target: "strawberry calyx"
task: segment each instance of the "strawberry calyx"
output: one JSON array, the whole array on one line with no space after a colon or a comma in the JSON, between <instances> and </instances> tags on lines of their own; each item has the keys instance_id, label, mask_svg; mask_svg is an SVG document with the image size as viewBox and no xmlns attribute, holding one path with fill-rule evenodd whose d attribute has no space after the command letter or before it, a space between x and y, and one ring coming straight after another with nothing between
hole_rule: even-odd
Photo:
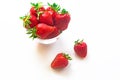
<instances>
[{"instance_id":1,"label":"strawberry calyx","mask_svg":"<svg viewBox=\"0 0 120 80\"><path fill-rule=\"evenodd\" d=\"M32 7L36 8L34 9L38 11L40 7L41 9L42 5L43 7L42 2L37 2L39 3L31 3Z\"/></svg>"},{"instance_id":2,"label":"strawberry calyx","mask_svg":"<svg viewBox=\"0 0 120 80\"><path fill-rule=\"evenodd\" d=\"M61 14L67 14L69 12L65 9L62 9Z\"/></svg>"},{"instance_id":3,"label":"strawberry calyx","mask_svg":"<svg viewBox=\"0 0 120 80\"><path fill-rule=\"evenodd\" d=\"M78 44L82 44L84 40L83 39L81 40L79 39L75 41L75 45Z\"/></svg>"},{"instance_id":4,"label":"strawberry calyx","mask_svg":"<svg viewBox=\"0 0 120 80\"><path fill-rule=\"evenodd\" d=\"M61 14L67 14L69 12L67 10L63 8L62 11L60 6L61 5L59 5L55 3L52 4L48 3L48 7L49 5L52 9Z\"/></svg>"},{"instance_id":5,"label":"strawberry calyx","mask_svg":"<svg viewBox=\"0 0 120 80\"><path fill-rule=\"evenodd\" d=\"M36 28L35 27L33 28L27 29L27 33L25 33L30 35L29 38L33 38L31 39L35 40L33 39L37 38L36 32Z\"/></svg>"},{"instance_id":6,"label":"strawberry calyx","mask_svg":"<svg viewBox=\"0 0 120 80\"><path fill-rule=\"evenodd\" d=\"M29 28L30 28L31 21L30 20L30 15L26 15L24 16L19 18L23 20L23 26Z\"/></svg>"},{"instance_id":7,"label":"strawberry calyx","mask_svg":"<svg viewBox=\"0 0 120 80\"><path fill-rule=\"evenodd\" d=\"M52 4L48 3L48 7L49 6L54 10L57 12L59 12L61 8L60 5L59 5L55 3Z\"/></svg>"},{"instance_id":8,"label":"strawberry calyx","mask_svg":"<svg viewBox=\"0 0 120 80\"><path fill-rule=\"evenodd\" d=\"M70 54L63 53L64 57L69 60L73 60L72 59L69 55Z\"/></svg>"}]
</instances>

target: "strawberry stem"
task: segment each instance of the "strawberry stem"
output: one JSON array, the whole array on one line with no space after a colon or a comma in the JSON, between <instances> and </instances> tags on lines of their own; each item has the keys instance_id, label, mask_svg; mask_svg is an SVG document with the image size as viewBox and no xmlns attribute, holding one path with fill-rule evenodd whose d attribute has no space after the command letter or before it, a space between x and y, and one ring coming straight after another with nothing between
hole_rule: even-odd
<instances>
[{"instance_id":1,"label":"strawberry stem","mask_svg":"<svg viewBox=\"0 0 120 80\"><path fill-rule=\"evenodd\" d=\"M33 39L37 38L36 32L36 28L35 27L33 28L28 29L26 34L30 34L29 38L33 38L31 39L35 40Z\"/></svg>"},{"instance_id":2,"label":"strawberry stem","mask_svg":"<svg viewBox=\"0 0 120 80\"><path fill-rule=\"evenodd\" d=\"M68 59L68 60L72 60L72 58L68 55L70 54L63 53L64 57Z\"/></svg>"}]
</instances>

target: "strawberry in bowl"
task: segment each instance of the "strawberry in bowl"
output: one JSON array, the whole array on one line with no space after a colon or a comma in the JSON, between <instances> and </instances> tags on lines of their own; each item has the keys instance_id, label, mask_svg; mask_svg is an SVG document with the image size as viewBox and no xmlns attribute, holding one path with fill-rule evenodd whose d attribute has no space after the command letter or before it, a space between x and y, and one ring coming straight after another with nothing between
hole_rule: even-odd
<instances>
[{"instance_id":1,"label":"strawberry in bowl","mask_svg":"<svg viewBox=\"0 0 120 80\"><path fill-rule=\"evenodd\" d=\"M36 3L31 3L32 6L31 7L27 15L26 15L22 17L19 18L23 20L23 25L26 29L27 30L27 34L31 35L30 36L30 38L34 39L37 38L41 43L48 44L56 41L61 33L67 29L70 21L71 19L69 12L65 9L63 9L65 8L61 9L60 5L59 5L55 3L52 4L48 3L48 6L45 6L40 2Z\"/></svg>"}]
</instances>

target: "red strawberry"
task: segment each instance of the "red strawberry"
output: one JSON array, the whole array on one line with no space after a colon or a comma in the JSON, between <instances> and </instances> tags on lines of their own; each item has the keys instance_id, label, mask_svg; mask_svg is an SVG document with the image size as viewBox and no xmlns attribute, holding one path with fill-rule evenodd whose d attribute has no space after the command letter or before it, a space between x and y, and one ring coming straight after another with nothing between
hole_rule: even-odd
<instances>
[{"instance_id":1,"label":"red strawberry","mask_svg":"<svg viewBox=\"0 0 120 80\"><path fill-rule=\"evenodd\" d=\"M53 17L54 23L54 24L58 29L62 31L67 29L68 25L70 21L70 16L68 12L69 11L67 11L64 9L63 8L61 12L60 9L61 9L60 6L58 4L54 3L52 5L48 3L48 5L51 7L47 9L51 10L55 10L53 11L55 12Z\"/></svg>"},{"instance_id":2,"label":"red strawberry","mask_svg":"<svg viewBox=\"0 0 120 80\"><path fill-rule=\"evenodd\" d=\"M57 12L50 7L49 7L45 10L47 11L51 14L54 19L55 15Z\"/></svg>"},{"instance_id":3,"label":"red strawberry","mask_svg":"<svg viewBox=\"0 0 120 80\"><path fill-rule=\"evenodd\" d=\"M43 3L31 3L32 6L30 10L30 14L35 15L37 17L39 15L39 11L44 11L45 9L42 4Z\"/></svg>"},{"instance_id":4,"label":"red strawberry","mask_svg":"<svg viewBox=\"0 0 120 80\"><path fill-rule=\"evenodd\" d=\"M35 15L37 18L37 11L33 6L30 10L30 14L33 15Z\"/></svg>"},{"instance_id":5,"label":"red strawberry","mask_svg":"<svg viewBox=\"0 0 120 80\"><path fill-rule=\"evenodd\" d=\"M30 26L32 28L38 24L38 21L36 16L32 15L30 15L30 23L31 21Z\"/></svg>"},{"instance_id":6,"label":"red strawberry","mask_svg":"<svg viewBox=\"0 0 120 80\"><path fill-rule=\"evenodd\" d=\"M60 53L58 54L57 54L53 61L52 60L51 67L54 69L58 69L65 68L68 64L68 60L71 60L72 59L68 54Z\"/></svg>"},{"instance_id":7,"label":"red strawberry","mask_svg":"<svg viewBox=\"0 0 120 80\"><path fill-rule=\"evenodd\" d=\"M53 21L54 23L54 19L56 15L57 14L58 14L61 8L59 7L61 6L55 3L52 4L48 3L48 7L49 6L46 10L52 15Z\"/></svg>"},{"instance_id":8,"label":"red strawberry","mask_svg":"<svg viewBox=\"0 0 120 80\"><path fill-rule=\"evenodd\" d=\"M54 23L55 16L59 13L57 12L50 7L49 7L45 10L47 11L52 15L53 23L54 25L55 21Z\"/></svg>"},{"instance_id":9,"label":"red strawberry","mask_svg":"<svg viewBox=\"0 0 120 80\"><path fill-rule=\"evenodd\" d=\"M46 11L40 15L39 18L40 23L44 23L48 25L53 25L53 21L52 16L48 11Z\"/></svg>"},{"instance_id":10,"label":"red strawberry","mask_svg":"<svg viewBox=\"0 0 120 80\"><path fill-rule=\"evenodd\" d=\"M42 39L46 39L48 35L52 33L53 32L55 28L52 26L47 25L43 23L39 23L38 25L35 26L37 27L30 29L29 28L27 34L31 34L30 38L31 36L33 39L38 37L38 38Z\"/></svg>"},{"instance_id":11,"label":"red strawberry","mask_svg":"<svg viewBox=\"0 0 120 80\"><path fill-rule=\"evenodd\" d=\"M51 26L41 23L42 24L38 24L36 27L36 32L37 36L38 36L43 39L47 38L47 36L53 32L55 28L52 26Z\"/></svg>"},{"instance_id":12,"label":"red strawberry","mask_svg":"<svg viewBox=\"0 0 120 80\"><path fill-rule=\"evenodd\" d=\"M50 39L56 37L61 33L60 30L59 30L55 27L53 28L55 28L53 32L49 35L48 35L47 39Z\"/></svg>"},{"instance_id":13,"label":"red strawberry","mask_svg":"<svg viewBox=\"0 0 120 80\"><path fill-rule=\"evenodd\" d=\"M50 12L52 15L55 11L50 7L49 6L46 10L46 11L50 11Z\"/></svg>"},{"instance_id":14,"label":"red strawberry","mask_svg":"<svg viewBox=\"0 0 120 80\"><path fill-rule=\"evenodd\" d=\"M25 15L27 16L20 17L23 21L23 26L28 29L28 28L32 28L38 24L38 21L36 16L32 15Z\"/></svg>"},{"instance_id":15,"label":"red strawberry","mask_svg":"<svg viewBox=\"0 0 120 80\"><path fill-rule=\"evenodd\" d=\"M85 58L87 54L87 45L84 41L83 43L83 40L79 41L81 40L77 40L76 42L75 40L74 50L77 55L82 58Z\"/></svg>"},{"instance_id":16,"label":"red strawberry","mask_svg":"<svg viewBox=\"0 0 120 80\"><path fill-rule=\"evenodd\" d=\"M68 27L68 25L70 21L70 14L69 16L68 12L67 12L63 14L58 14L56 15L54 20L55 24L56 27L62 31L67 29ZM64 10L65 9L61 10L64 11Z\"/></svg>"}]
</instances>

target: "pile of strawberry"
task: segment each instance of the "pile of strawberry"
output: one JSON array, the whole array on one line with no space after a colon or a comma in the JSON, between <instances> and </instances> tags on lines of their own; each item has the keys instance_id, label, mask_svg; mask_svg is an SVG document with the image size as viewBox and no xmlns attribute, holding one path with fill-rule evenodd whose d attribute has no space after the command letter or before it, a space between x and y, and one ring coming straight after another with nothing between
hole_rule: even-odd
<instances>
[{"instance_id":1,"label":"pile of strawberry","mask_svg":"<svg viewBox=\"0 0 120 80\"><path fill-rule=\"evenodd\" d=\"M61 7L57 4L56 3L50 4L49 2L47 6L42 5L42 3L40 2L38 3L31 3L32 7L31 6L30 10L28 14L22 17L20 17L23 21L23 25L27 30L27 34L30 34L30 38L34 38L32 39L36 38L45 39L50 39L55 37L59 35L60 34L62 34L60 33L68 28L68 25L70 21L70 15L66 9L61 9Z\"/></svg>"},{"instance_id":2,"label":"pile of strawberry","mask_svg":"<svg viewBox=\"0 0 120 80\"><path fill-rule=\"evenodd\" d=\"M30 34L30 38L32 38L49 39L56 37L62 33L60 32L62 32L67 29L71 18L70 19L70 14L65 9L61 9L61 7L57 4L56 3L50 4L49 2L47 6L42 5L41 1L40 3L31 3L32 7L30 9L28 14L22 17L20 17L23 21L23 25L27 30L27 34ZM68 60L72 60L72 58L68 55L70 54L66 54L62 52L60 53L58 53L51 63L51 67L54 69L61 69L67 67L67 66L69 62ZM87 55L87 44L81 40L78 39L75 43L73 48L76 55L82 58L85 58Z\"/></svg>"}]
</instances>

